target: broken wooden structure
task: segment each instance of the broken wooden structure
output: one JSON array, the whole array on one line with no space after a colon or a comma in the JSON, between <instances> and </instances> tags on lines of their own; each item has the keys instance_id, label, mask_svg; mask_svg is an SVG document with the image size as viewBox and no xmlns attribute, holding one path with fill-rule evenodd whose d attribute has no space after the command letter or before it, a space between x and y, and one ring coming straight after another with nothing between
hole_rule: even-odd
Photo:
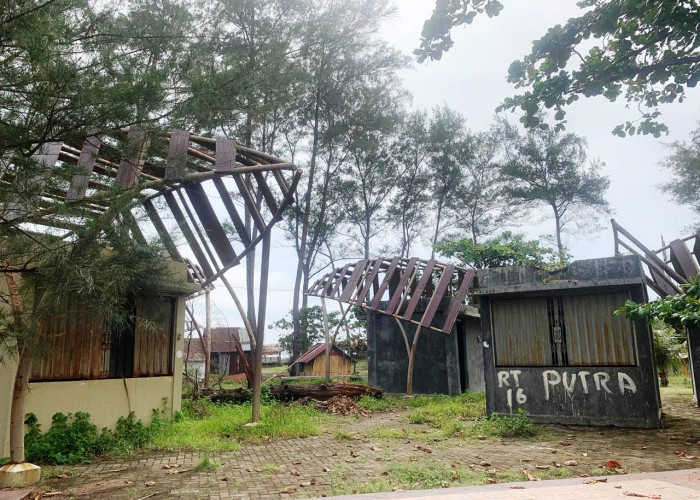
<instances>
[{"instance_id":1,"label":"broken wooden structure","mask_svg":"<svg viewBox=\"0 0 700 500\"><path fill-rule=\"evenodd\" d=\"M126 203L131 208L116 220L139 242L159 237L175 271L183 273L183 286L172 292L173 301L163 312L167 335L154 339L136 331L116 336L106 332L99 336L94 319L68 314L50 327L63 334L54 339L51 350L35 365L27 407L46 428L55 412L89 411L98 427L113 427L117 418L135 410L137 417L148 420L166 397L171 415L180 408L185 309L184 298L212 285L219 278L237 301L234 290L223 275L262 243L262 258L256 338L263 339L271 231L291 202L302 172L292 164L273 156L234 143L231 139L202 137L185 131L150 131L135 126L112 133L94 133L76 143L45 143L33 155L36 167L30 172L10 162L0 174L0 184L13 196L0 209L0 224L37 232L50 232L68 240L72 232L93 218L109 213L115 203ZM0 393L0 448L6 448L10 396L14 373L11 366L2 366Z\"/></svg>"},{"instance_id":2,"label":"broken wooden structure","mask_svg":"<svg viewBox=\"0 0 700 500\"><path fill-rule=\"evenodd\" d=\"M533 420L542 422L655 428L660 426L660 399L653 353L652 333L646 321L631 321L623 315L615 316L614 312L631 299L639 303L647 301L645 278L641 259L635 255L577 261L557 272L528 267L509 267L478 270L478 287L474 293L480 302L487 408L488 414L515 415L521 409Z\"/></svg>"},{"instance_id":3,"label":"broken wooden structure","mask_svg":"<svg viewBox=\"0 0 700 500\"><path fill-rule=\"evenodd\" d=\"M700 231L684 238L675 239L668 244L657 250L652 250L647 247L613 219L611 220L614 235L615 253L629 252L639 257L644 265L645 272L644 277L647 286L661 297L683 293L683 286L689 284L691 278L700 275ZM689 374L692 381L696 403L700 406L700 329L688 329L686 335L689 354L688 361Z\"/></svg>"},{"instance_id":4,"label":"broken wooden structure","mask_svg":"<svg viewBox=\"0 0 700 500\"><path fill-rule=\"evenodd\" d=\"M366 259L340 267L316 281L309 289L308 294L323 299L332 299L347 305L344 314L354 305L368 312L368 357L370 386L383 387L391 392L413 392L413 371L421 374L415 388L421 392L460 392L467 389L468 385L460 385L460 371L465 373L466 355L460 358L455 324L463 312L464 303L475 273L452 264L445 264L432 260L394 257L390 258ZM442 349L443 357L456 359L448 373L436 378L425 377L430 371L441 365L428 354L434 348ZM449 379L453 381L447 390L443 389ZM421 335L424 330L431 331L430 335Z\"/></svg>"}]
</instances>

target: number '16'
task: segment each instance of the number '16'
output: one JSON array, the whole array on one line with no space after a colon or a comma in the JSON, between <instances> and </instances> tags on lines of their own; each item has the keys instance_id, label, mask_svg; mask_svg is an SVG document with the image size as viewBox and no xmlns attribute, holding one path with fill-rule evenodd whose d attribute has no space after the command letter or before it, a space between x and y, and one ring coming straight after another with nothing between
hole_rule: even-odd
<instances>
[{"instance_id":1,"label":"number '16'","mask_svg":"<svg viewBox=\"0 0 700 500\"><path fill-rule=\"evenodd\" d=\"M519 404L523 404L527 402L527 397L524 392L522 388L518 388L516 392L516 402ZM507 393L507 402L508 406L513 407L513 390L508 388Z\"/></svg>"}]
</instances>

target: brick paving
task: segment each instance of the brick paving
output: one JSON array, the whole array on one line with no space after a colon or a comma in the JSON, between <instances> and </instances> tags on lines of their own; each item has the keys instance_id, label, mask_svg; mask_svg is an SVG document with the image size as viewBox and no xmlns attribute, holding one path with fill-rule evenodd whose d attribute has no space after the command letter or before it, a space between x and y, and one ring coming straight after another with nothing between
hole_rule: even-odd
<instances>
[{"instance_id":1,"label":"brick paving","mask_svg":"<svg viewBox=\"0 0 700 500\"><path fill-rule=\"evenodd\" d=\"M146 452L126 460L99 461L90 465L56 469L54 478L43 481L37 487L44 491L63 491L57 498L136 500L154 493L154 498L230 500L273 499L296 497L318 497L332 494L371 491L373 482L387 481L392 468L416 464L460 470L463 476L473 475L475 482L525 480L524 470L539 476L544 468L563 469L572 477L600 474L607 460L616 460L622 464L621 472L648 472L687 469L700 466L700 460L675 455L675 450L700 457L700 410L686 400L673 400L664 406L666 427L658 430L641 430L563 426L543 426L537 440L477 440L459 437L444 438L427 425L409 424L405 411L373 414L370 418L336 417L331 428L317 436L280 440L259 444L247 444L239 451L208 454L210 458L220 460L221 466L214 471L196 471L195 467L207 454L189 451L173 453ZM379 431L410 429L408 437L383 437ZM594 486L586 491L607 491L606 487ZM561 464L574 459L577 464L568 467ZM663 500L673 498L664 494Z\"/></svg>"},{"instance_id":2,"label":"brick paving","mask_svg":"<svg viewBox=\"0 0 700 500\"><path fill-rule=\"evenodd\" d=\"M570 479L531 483L516 483L432 490L356 495L329 498L329 500L462 500L539 500L543 498L562 500L626 500L631 497L642 498L657 498L665 500L687 500L700 499L700 468L687 471L637 474L598 478L601 482L595 482L591 479Z\"/></svg>"}]
</instances>

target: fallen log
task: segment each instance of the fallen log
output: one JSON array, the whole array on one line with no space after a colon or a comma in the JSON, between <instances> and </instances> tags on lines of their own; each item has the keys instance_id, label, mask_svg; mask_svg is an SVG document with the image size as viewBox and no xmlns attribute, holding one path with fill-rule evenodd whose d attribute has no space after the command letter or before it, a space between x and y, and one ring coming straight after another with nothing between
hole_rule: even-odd
<instances>
[{"instance_id":1,"label":"fallen log","mask_svg":"<svg viewBox=\"0 0 700 500\"><path fill-rule=\"evenodd\" d=\"M229 389L216 391L209 395L209 399L213 402L218 403L225 403L240 404L251 400L251 391L245 388L238 388L234 389Z\"/></svg>"},{"instance_id":2,"label":"fallen log","mask_svg":"<svg viewBox=\"0 0 700 500\"><path fill-rule=\"evenodd\" d=\"M383 395L383 389L374 388L364 385L359 384L337 383L334 384L324 383L316 385L291 385L284 383L277 386L273 386L269 388L275 398L281 401L290 401L305 398L311 398L317 400L325 400L337 396L343 396L351 398L358 398L366 395L379 398Z\"/></svg>"}]
</instances>

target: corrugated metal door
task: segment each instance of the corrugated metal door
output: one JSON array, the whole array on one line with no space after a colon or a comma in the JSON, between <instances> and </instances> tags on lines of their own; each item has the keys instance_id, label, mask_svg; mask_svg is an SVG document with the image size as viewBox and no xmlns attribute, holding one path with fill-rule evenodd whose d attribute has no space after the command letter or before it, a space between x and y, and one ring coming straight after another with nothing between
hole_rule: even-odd
<instances>
[{"instance_id":1,"label":"corrugated metal door","mask_svg":"<svg viewBox=\"0 0 700 500\"><path fill-rule=\"evenodd\" d=\"M626 292L616 292L564 297L562 301L566 328L566 337L570 366L620 365L636 365L636 351L634 337L634 326L630 321L622 316L614 316L614 311L622 306L629 297Z\"/></svg>"},{"instance_id":2,"label":"corrugated metal door","mask_svg":"<svg viewBox=\"0 0 700 500\"><path fill-rule=\"evenodd\" d=\"M492 300L492 307L493 335L497 366L548 366L553 364L547 298L521 298L511 299Z\"/></svg>"}]
</instances>

